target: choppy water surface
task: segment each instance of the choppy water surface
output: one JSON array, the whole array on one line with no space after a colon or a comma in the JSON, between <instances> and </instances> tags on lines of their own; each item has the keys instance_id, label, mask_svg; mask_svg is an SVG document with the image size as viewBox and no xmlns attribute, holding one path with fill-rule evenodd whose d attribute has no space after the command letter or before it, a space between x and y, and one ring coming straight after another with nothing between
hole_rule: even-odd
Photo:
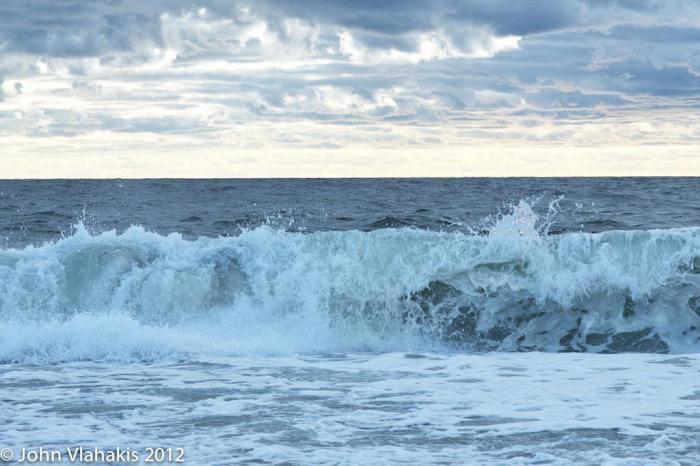
<instances>
[{"instance_id":1,"label":"choppy water surface","mask_svg":"<svg viewBox=\"0 0 700 466\"><path fill-rule=\"evenodd\" d=\"M6 443L60 448L66 445L97 445L103 448L162 446L185 447L188 464L593 464L697 464L700 448L697 440L700 415L700 359L696 356L554 354L550 353L432 354L387 353L343 356L210 358L141 364L83 362L48 366L5 366L0 369L0 389L12 402L5 401L3 435Z\"/></svg>"},{"instance_id":2,"label":"choppy water surface","mask_svg":"<svg viewBox=\"0 0 700 466\"><path fill-rule=\"evenodd\" d=\"M460 180L218 180L0 181L0 399L9 422L0 429L0 446L186 447L190 464L377 464L396 463L447 464L697 464L700 410L700 191L697 179L476 179Z\"/></svg>"}]
</instances>

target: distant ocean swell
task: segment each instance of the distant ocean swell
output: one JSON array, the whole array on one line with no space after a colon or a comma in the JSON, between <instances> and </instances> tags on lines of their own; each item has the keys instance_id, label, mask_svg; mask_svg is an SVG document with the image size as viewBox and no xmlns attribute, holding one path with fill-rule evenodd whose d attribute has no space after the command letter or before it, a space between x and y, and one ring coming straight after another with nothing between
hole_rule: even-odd
<instances>
[{"instance_id":1,"label":"distant ocean swell","mask_svg":"<svg viewBox=\"0 0 700 466\"><path fill-rule=\"evenodd\" d=\"M227 238L185 240L178 234L163 236L133 226L121 235L111 232L92 235L80 224L73 235L43 246L0 250L0 362L50 362L84 360L149 360L186 353L235 354L325 353L343 351L427 350L444 351L491 351L696 352L700 349L700 228L545 235L538 228L539 219L523 201L492 224L487 234L446 233L407 228L335 232L295 233L264 226Z\"/></svg>"}]
</instances>

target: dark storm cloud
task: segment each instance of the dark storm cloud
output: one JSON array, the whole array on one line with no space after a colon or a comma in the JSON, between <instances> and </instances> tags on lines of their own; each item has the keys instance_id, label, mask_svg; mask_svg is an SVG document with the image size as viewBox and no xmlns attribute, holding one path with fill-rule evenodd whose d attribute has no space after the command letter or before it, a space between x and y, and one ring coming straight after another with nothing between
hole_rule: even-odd
<instances>
[{"instance_id":1,"label":"dark storm cloud","mask_svg":"<svg viewBox=\"0 0 700 466\"><path fill-rule=\"evenodd\" d=\"M368 0L354 1L312 0L300 2L290 2L282 0L264 0L257 5L266 11L297 17L308 18L352 28L356 28L389 35L396 35L418 30L426 30L439 25L442 21L461 22L491 26L500 34L515 34L519 35L545 31L564 27L576 21L580 4L575 0L532 0L525 2L515 2L511 0L423 0L403 1L399 0L377 1Z\"/></svg>"},{"instance_id":2,"label":"dark storm cloud","mask_svg":"<svg viewBox=\"0 0 700 466\"><path fill-rule=\"evenodd\" d=\"M489 2L477 1L468 1L456 2L456 8L453 16L457 19L468 21L474 21L486 24L492 25L497 33L507 35L513 34L518 35L524 35L562 28L574 23L579 16L579 6L576 1L566 0L553 1L549 0L533 0L526 2L515 2L507 0L494 0Z\"/></svg>"},{"instance_id":3,"label":"dark storm cloud","mask_svg":"<svg viewBox=\"0 0 700 466\"><path fill-rule=\"evenodd\" d=\"M284 18L299 18L322 25L348 28L358 31L358 38L370 47L406 50L412 47L410 40L402 36L414 32L444 29L456 36L465 34L464 25L489 27L498 35L524 35L563 28L578 22L582 2L575 0L533 0L526 2L513 2L509 0L440 0L370 1L310 0L294 2L279 0L264 0L252 2L207 0L192 2L182 0L139 2L131 0L93 1L7 0L0 8L0 42L7 51L57 57L92 56L113 52L138 52L153 46L162 47L161 14L177 15L205 8L210 17L245 22L243 11L263 19L272 30Z\"/></svg>"},{"instance_id":4,"label":"dark storm cloud","mask_svg":"<svg viewBox=\"0 0 700 466\"><path fill-rule=\"evenodd\" d=\"M97 2L19 2L9 1L0 8L0 41L5 51L53 57L66 57L99 56L113 52L136 52L147 47L163 45L159 17L155 14L146 14L136 11L116 13L106 6Z\"/></svg>"},{"instance_id":5,"label":"dark storm cloud","mask_svg":"<svg viewBox=\"0 0 700 466\"><path fill-rule=\"evenodd\" d=\"M311 19L316 21L365 30L388 35L397 35L412 31L428 29L431 25L430 18L436 10L434 2L417 0L392 0L384 1L360 0L353 2L337 0L312 0L300 2L290 2L282 0L264 0L255 3L255 8L267 14Z\"/></svg>"}]
</instances>

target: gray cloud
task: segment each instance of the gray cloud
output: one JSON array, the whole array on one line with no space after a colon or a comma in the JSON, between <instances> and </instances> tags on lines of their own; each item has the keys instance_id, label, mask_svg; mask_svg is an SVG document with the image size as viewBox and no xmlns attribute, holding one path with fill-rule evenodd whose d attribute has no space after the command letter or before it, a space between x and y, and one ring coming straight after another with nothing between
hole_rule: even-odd
<instances>
[{"instance_id":1,"label":"gray cloud","mask_svg":"<svg viewBox=\"0 0 700 466\"><path fill-rule=\"evenodd\" d=\"M88 2L10 2L2 6L0 12L0 41L5 51L55 57L72 57L99 56L113 52L138 52L151 46L162 46L162 36L160 30L160 21L157 15L133 11L116 13L105 5Z\"/></svg>"},{"instance_id":2,"label":"gray cloud","mask_svg":"<svg viewBox=\"0 0 700 466\"><path fill-rule=\"evenodd\" d=\"M451 138L512 139L563 138L576 136L571 128L559 129L554 126L613 125L657 118L667 124L666 112L678 115L700 96L700 5L673 0L535 0L524 2L501 0L352 1L328 0L285 1L281 0L172 0L30 1L8 0L0 4L0 74L6 79L4 92L0 89L5 130L35 136L75 136L91 132L185 134L211 140L234 132L241 137L263 137L238 131L247 125L310 123L319 134L279 133L275 142L326 148L328 143L318 125L355 131L354 140L375 141L369 129L375 124L396 142L404 132L423 131L438 126L444 134L413 134L404 141L438 144ZM678 130L681 138L700 134L696 129ZM21 78L23 88L11 85Z\"/></svg>"}]
</instances>

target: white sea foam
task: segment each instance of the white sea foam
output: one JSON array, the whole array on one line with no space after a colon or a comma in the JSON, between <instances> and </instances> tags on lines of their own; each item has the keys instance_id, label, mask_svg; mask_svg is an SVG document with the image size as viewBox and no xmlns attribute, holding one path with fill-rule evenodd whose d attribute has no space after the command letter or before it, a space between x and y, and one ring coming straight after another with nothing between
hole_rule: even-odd
<instances>
[{"instance_id":1,"label":"white sea foam","mask_svg":"<svg viewBox=\"0 0 700 466\"><path fill-rule=\"evenodd\" d=\"M692 356L633 354L607 355L532 353L453 354L413 354L397 353L346 355L342 357L210 357L185 361L163 361L152 364L134 364L85 362L44 366L0 365L0 386L4 396L2 446L17 448L24 446L58 449L78 445L103 449L128 448L141 451L150 446L184 448L186 464L245 464L249 463L343 465L425 464L584 465L698 465L700 450L697 441L700 358Z\"/></svg>"},{"instance_id":2,"label":"white sea foam","mask_svg":"<svg viewBox=\"0 0 700 466\"><path fill-rule=\"evenodd\" d=\"M437 232L405 228L361 231L295 233L264 226L227 238L183 239L180 234L159 235L135 226L118 235L115 231L91 234L80 224L72 236L36 247L0 250L0 361L58 361L88 359L155 359L173 353L242 354L433 349L512 349L674 352L698 350L700 320L700 228L547 235L527 203L522 202L492 225L487 235Z\"/></svg>"}]
</instances>

